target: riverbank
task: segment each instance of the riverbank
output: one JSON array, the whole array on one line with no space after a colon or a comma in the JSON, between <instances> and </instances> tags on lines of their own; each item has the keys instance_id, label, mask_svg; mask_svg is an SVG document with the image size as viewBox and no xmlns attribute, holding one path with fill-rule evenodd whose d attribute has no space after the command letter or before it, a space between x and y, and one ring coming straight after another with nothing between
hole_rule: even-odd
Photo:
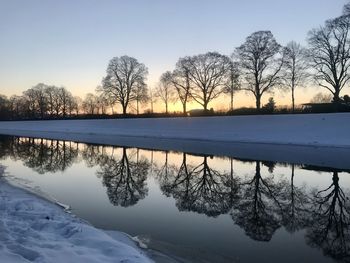
<instances>
[{"instance_id":1,"label":"riverbank","mask_svg":"<svg viewBox=\"0 0 350 263\"><path fill-rule=\"evenodd\" d=\"M0 122L0 134L42 138L111 145L142 148L158 150L168 150L199 154L226 156L236 158L305 164L346 169L350 169L348 158L350 151L350 137L348 133L350 129L350 113L331 113L329 114L276 115L242 116L214 117L180 118L87 120L20 121L6 122Z\"/></svg>"},{"instance_id":2,"label":"riverbank","mask_svg":"<svg viewBox=\"0 0 350 263\"><path fill-rule=\"evenodd\" d=\"M271 115L241 116L213 117L182 118L128 119L70 120L28 121L0 122L0 134L52 137L62 134L80 135L111 136L121 136L149 138L174 139L204 141L246 143L257 143L337 147L350 147L350 137L348 133L350 126L350 113L332 113L328 114Z\"/></svg>"},{"instance_id":3,"label":"riverbank","mask_svg":"<svg viewBox=\"0 0 350 263\"><path fill-rule=\"evenodd\" d=\"M47 263L52 262L92 262L136 262L141 263L152 262L134 243L127 235L118 232L114 232L113 236L108 234L101 230L97 229L85 222L64 211L61 207L19 188L12 186L3 178L4 168L0 166L0 196L1 200L0 211L0 237L1 241L0 252L1 262L43 262Z\"/></svg>"}]
</instances>

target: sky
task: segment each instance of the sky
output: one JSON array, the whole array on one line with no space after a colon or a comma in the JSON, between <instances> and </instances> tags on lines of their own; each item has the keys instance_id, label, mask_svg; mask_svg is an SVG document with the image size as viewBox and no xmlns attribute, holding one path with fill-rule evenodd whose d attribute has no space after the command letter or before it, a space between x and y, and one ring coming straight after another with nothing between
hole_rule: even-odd
<instances>
[{"instance_id":1,"label":"sky","mask_svg":"<svg viewBox=\"0 0 350 263\"><path fill-rule=\"evenodd\" d=\"M259 30L271 30L278 42L283 45L293 40L305 45L308 31L323 24L325 20L340 15L346 0L211 0L123 0L0 0L0 93L9 96L15 94L19 95L25 90L41 82L52 85L64 86L75 95L83 96L89 92L93 92L101 82L110 59L116 56L128 55L136 58L147 66L149 71L148 82L149 86L154 86L162 72L173 69L179 57L214 51L229 55L252 33ZM239 94L236 99L236 105L254 105L254 98L245 94ZM308 90L299 91L297 102L304 102L315 92ZM285 93L276 95L282 103L288 103L289 97ZM220 107L220 101L213 105Z\"/></svg>"}]
</instances>

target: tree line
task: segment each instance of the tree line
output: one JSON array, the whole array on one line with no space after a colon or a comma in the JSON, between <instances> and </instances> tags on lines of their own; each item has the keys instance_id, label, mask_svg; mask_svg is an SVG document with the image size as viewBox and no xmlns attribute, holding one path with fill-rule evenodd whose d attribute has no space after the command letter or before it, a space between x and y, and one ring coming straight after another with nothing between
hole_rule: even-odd
<instances>
[{"instance_id":1,"label":"tree line","mask_svg":"<svg viewBox=\"0 0 350 263\"><path fill-rule=\"evenodd\" d=\"M169 104L173 102L181 102L183 115L187 115L187 107L189 103L197 103L205 112L209 111L209 105L212 101L220 96L226 95L230 96L230 111L234 110L234 97L237 92L244 91L254 96L257 113L261 111L263 97L277 90L290 91L291 95L291 109L295 112L295 90L309 83L313 83L330 94L332 102L336 105L343 103L350 104L349 95L341 96L342 90L347 87L350 79L349 69L350 65L350 41L349 37L350 19L350 3L344 6L342 15L336 18L328 20L321 26L309 31L307 39L308 46L304 47L294 41L289 42L285 47L278 43L271 31L257 31L248 36L244 43L234 49L233 53L229 56L216 52L212 52L179 58L173 70L164 72L154 90L149 88L146 83L148 72L147 67L135 58L126 55L112 58L108 65L106 74L101 83L96 89L96 94L88 93L84 99L74 96L63 87L51 86L41 83L25 91L22 96L13 96L8 99L4 96L0 96L0 117L21 118L55 118L83 114L91 115L96 114L116 113L116 107L121 107L123 115L127 114L131 108L139 114L141 105L148 103L150 107L149 111L153 113L153 106L156 100L164 103L166 115L169 111ZM271 98L268 106L274 106L274 102Z\"/></svg>"}]
</instances>

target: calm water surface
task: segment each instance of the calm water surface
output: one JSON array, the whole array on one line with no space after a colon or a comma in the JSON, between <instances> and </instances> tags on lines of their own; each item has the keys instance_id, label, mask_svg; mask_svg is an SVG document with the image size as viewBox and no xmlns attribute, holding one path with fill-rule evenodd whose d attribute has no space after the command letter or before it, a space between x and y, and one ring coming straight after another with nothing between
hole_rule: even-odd
<instances>
[{"instance_id":1,"label":"calm water surface","mask_svg":"<svg viewBox=\"0 0 350 263\"><path fill-rule=\"evenodd\" d=\"M53 140L0 136L0 163L6 166L9 174L26 182L33 187L37 187L63 203L70 205L74 214L88 221L98 228L123 231L140 238L151 247L196 262L350 262L350 172L337 169L253 160L245 160L177 152L170 152L86 144Z\"/></svg>"}]
</instances>

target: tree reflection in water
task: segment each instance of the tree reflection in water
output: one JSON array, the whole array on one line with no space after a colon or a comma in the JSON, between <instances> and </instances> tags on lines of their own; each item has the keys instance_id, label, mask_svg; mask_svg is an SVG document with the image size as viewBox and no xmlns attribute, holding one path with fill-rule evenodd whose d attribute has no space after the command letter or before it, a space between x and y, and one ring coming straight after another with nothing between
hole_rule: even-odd
<instances>
[{"instance_id":1,"label":"tree reflection in water","mask_svg":"<svg viewBox=\"0 0 350 263\"><path fill-rule=\"evenodd\" d=\"M320 191L314 190L312 202L312 207L311 222L307 229L306 240L312 246L321 248L325 254L337 259L341 259L349 262L350 258L350 212L349 195L344 193L344 192L340 186L339 181L338 171L333 171L332 182L328 188Z\"/></svg>"},{"instance_id":2,"label":"tree reflection in water","mask_svg":"<svg viewBox=\"0 0 350 263\"><path fill-rule=\"evenodd\" d=\"M230 168L226 170L214 166L209 155L197 156L197 163L187 161L194 156L183 152L177 164L169 162L169 152L163 152L166 161L153 170L153 150L151 154L151 163L144 156L140 157L138 149L129 149L125 147L115 147L96 145L89 145L53 140L2 136L0 142L0 159L9 158L22 161L24 165L31 168L40 174L60 172L64 171L74 163L83 159L88 167L98 166L97 175L105 186L109 200L113 205L126 207L134 205L147 196L148 192L146 181L150 171L159 183L162 192L167 196L175 199L178 210L194 212L212 217L226 214L230 216L235 224L242 228L250 238L260 241L269 241L278 228L283 227L291 233L301 230L306 230L306 240L309 245L322 249L325 255L344 261L350 261L350 213L349 194L341 187L339 176L340 171L336 169L305 166L299 168L330 173L331 177L331 182L328 188L309 190L313 186L295 185L296 165L283 165L290 168L290 179L286 179L282 176L273 176L274 169L281 165L274 162L238 160L242 162L247 162L255 165L254 172L245 176L239 175L234 168L234 161L230 158ZM262 166L267 166L268 174L262 174Z\"/></svg>"},{"instance_id":3,"label":"tree reflection in water","mask_svg":"<svg viewBox=\"0 0 350 263\"><path fill-rule=\"evenodd\" d=\"M264 178L261 175L261 163L257 160L253 178L246 178L249 179L240 184L240 192L238 201L234 205L231 214L232 220L238 225L243 228L248 236L255 240L264 241L269 241L272 237L274 233L281 225L281 205L277 198L280 194L282 189L281 185L275 183L272 176Z\"/></svg>"},{"instance_id":4,"label":"tree reflection in water","mask_svg":"<svg viewBox=\"0 0 350 263\"><path fill-rule=\"evenodd\" d=\"M166 196L173 196L176 200L176 205L180 211L191 211L204 214L214 217L226 213L230 210L234 196L237 190L237 185L235 179L232 174L221 173L217 170L211 168L208 162L208 156L203 156L201 163L197 165L187 164L187 154L183 152L182 162L179 167L175 166L170 167L170 172L159 174L160 185L162 190ZM163 169L160 171L166 171L169 169Z\"/></svg>"},{"instance_id":5,"label":"tree reflection in water","mask_svg":"<svg viewBox=\"0 0 350 263\"><path fill-rule=\"evenodd\" d=\"M148 171L150 167L150 163L144 158L139 159L137 149L137 156L136 160L132 160L133 156L127 154L127 148L123 147L121 156L105 156L100 160L104 160L99 165L100 167L96 174L102 178L103 185L107 188L107 194L111 203L116 206L119 205L125 207L135 205L140 200L144 198L147 194L148 190L146 186L146 182Z\"/></svg>"},{"instance_id":6,"label":"tree reflection in water","mask_svg":"<svg viewBox=\"0 0 350 263\"><path fill-rule=\"evenodd\" d=\"M306 194L306 190L305 185L301 187L297 187L294 182L295 178L295 166L293 163L291 166L291 172L290 183L286 182L285 186L282 192L281 199L283 199L283 221L282 223L288 232L292 233L295 232L305 227L309 224L310 214L310 197Z\"/></svg>"},{"instance_id":7,"label":"tree reflection in water","mask_svg":"<svg viewBox=\"0 0 350 263\"><path fill-rule=\"evenodd\" d=\"M70 141L64 141L43 139L27 138L21 138L9 137L10 143L1 144L1 151L7 152L10 157L15 160L22 160L26 166L40 174L60 172L65 171L65 170L77 161L79 152L77 144Z\"/></svg>"}]
</instances>

